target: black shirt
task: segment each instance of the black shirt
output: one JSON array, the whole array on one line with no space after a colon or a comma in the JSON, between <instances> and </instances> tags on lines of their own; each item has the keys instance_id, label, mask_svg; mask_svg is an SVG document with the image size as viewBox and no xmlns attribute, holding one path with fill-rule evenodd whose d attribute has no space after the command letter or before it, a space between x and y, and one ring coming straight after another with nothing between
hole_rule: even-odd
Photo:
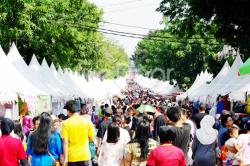
<instances>
[{"instance_id":1,"label":"black shirt","mask_svg":"<svg viewBox=\"0 0 250 166\"><path fill-rule=\"evenodd\" d=\"M189 124L185 123L183 123L182 127L173 127L175 128L176 138L174 144L176 146L183 150L184 154L187 155L188 153L189 146L190 140L190 136L191 126Z\"/></svg>"},{"instance_id":2,"label":"black shirt","mask_svg":"<svg viewBox=\"0 0 250 166\"><path fill-rule=\"evenodd\" d=\"M166 124L166 120L164 116L162 115L160 115L155 119L154 124L154 139L157 140L159 128L162 126L165 126Z\"/></svg>"},{"instance_id":3,"label":"black shirt","mask_svg":"<svg viewBox=\"0 0 250 166\"><path fill-rule=\"evenodd\" d=\"M100 124L100 126L98 130L97 135L98 138L102 138L103 139L105 133L108 126L112 123L112 119L110 118Z\"/></svg>"},{"instance_id":4,"label":"black shirt","mask_svg":"<svg viewBox=\"0 0 250 166\"><path fill-rule=\"evenodd\" d=\"M205 113L198 113L194 115L193 120L195 123L198 130L200 127L200 123L204 116L208 114Z\"/></svg>"}]
</instances>

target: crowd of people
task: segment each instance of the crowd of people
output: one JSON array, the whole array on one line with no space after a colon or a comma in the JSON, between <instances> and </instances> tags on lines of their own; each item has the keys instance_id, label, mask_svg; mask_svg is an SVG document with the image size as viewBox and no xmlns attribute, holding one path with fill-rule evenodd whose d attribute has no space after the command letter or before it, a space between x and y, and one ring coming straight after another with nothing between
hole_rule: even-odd
<instances>
[{"instance_id":1,"label":"crowd of people","mask_svg":"<svg viewBox=\"0 0 250 166\"><path fill-rule=\"evenodd\" d=\"M96 106L87 107L87 103L81 102L79 109L78 104L79 100L71 100L66 103L64 109L67 109L67 115L60 114L57 117L46 112L30 120L23 118L19 121L13 121L7 118L1 118L0 159L0 165L7 166L17 166L21 165L30 166L93 166L185 166L213 166L217 165L226 166L231 166L236 165L245 166L250 165L250 125L249 116L240 116L234 113L228 106L220 104L221 98L218 102L216 110L216 114L212 115L206 104L200 103L189 103L184 105L175 103L170 100L154 94L149 90L143 89L134 82L127 90L123 92L124 97L120 98L114 99L112 105L102 103L99 110ZM156 108L157 112L138 111L138 107L143 104L148 104Z\"/></svg>"}]
</instances>

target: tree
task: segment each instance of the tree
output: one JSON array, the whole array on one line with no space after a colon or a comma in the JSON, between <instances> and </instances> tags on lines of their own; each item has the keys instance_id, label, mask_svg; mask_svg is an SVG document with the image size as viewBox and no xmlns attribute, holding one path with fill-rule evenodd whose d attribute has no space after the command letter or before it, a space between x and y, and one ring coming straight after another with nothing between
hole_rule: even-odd
<instances>
[{"instance_id":1,"label":"tree","mask_svg":"<svg viewBox=\"0 0 250 166\"><path fill-rule=\"evenodd\" d=\"M204 27L208 27L212 24L217 25L217 29L214 36L218 39L225 39L224 42L236 48L239 48L241 53L243 53L245 59L249 57L250 53L250 11L250 1L246 0L239 0L241 1L233 0L177 0L162 0L161 4L157 10L163 13L165 17L169 17L173 21L178 19L182 20L181 28L178 29L181 34L188 34L193 35L195 25L198 21L204 25Z\"/></svg>"},{"instance_id":2,"label":"tree","mask_svg":"<svg viewBox=\"0 0 250 166\"><path fill-rule=\"evenodd\" d=\"M129 61L128 57L125 51L120 45L116 44L118 42L113 41L110 39L104 38L101 52L103 52L103 56L99 61L99 70L98 70L104 78L114 78L119 76L123 76L127 73L128 69L128 65Z\"/></svg>"},{"instance_id":3,"label":"tree","mask_svg":"<svg viewBox=\"0 0 250 166\"><path fill-rule=\"evenodd\" d=\"M125 75L128 69L128 58L123 48L111 40L105 38L102 34L97 31L102 18L103 11L87 0L19 0L15 1L9 0L5 0L0 3L0 43L4 50L7 52L12 42L16 43L17 47L27 64L29 63L33 54L35 54L40 62L45 57L49 63L53 62L56 66L60 66L64 68L70 68L73 70L86 74L94 71L100 73L105 78L113 78L117 76Z\"/></svg>"},{"instance_id":4,"label":"tree","mask_svg":"<svg viewBox=\"0 0 250 166\"><path fill-rule=\"evenodd\" d=\"M87 0L19 0L14 2L10 0L5 1L0 3L0 42L4 50L7 51L12 41L16 42L18 48L20 52L24 57L25 60L28 64L34 52L40 61L45 57L49 63L54 62L57 66L60 65L63 67L69 67L83 72L96 69L98 60L102 55L101 49L103 37L99 33L94 30L86 29L86 26L94 26L96 30L102 17L102 11L93 4L88 2Z\"/></svg>"},{"instance_id":5,"label":"tree","mask_svg":"<svg viewBox=\"0 0 250 166\"><path fill-rule=\"evenodd\" d=\"M164 74L160 72L154 72L152 76L160 79L167 78L168 71L173 68L174 69L170 76L171 81L176 80L180 87L185 88L190 87L196 77L197 74L206 69L212 73L217 74L220 69L225 61L225 59L219 59L217 53L222 50L223 45L219 44L217 40L213 36L213 25L210 26L210 30L203 31L204 27L200 22L196 22L194 29L194 34L196 35L180 37L176 30L182 24L180 20L176 20L171 22L171 23L165 20L166 28L162 30L151 31L146 37L138 43L136 50L132 57L135 65L140 71L144 75L151 71L155 71L156 68L160 69ZM216 63L218 65L213 65Z\"/></svg>"}]
</instances>

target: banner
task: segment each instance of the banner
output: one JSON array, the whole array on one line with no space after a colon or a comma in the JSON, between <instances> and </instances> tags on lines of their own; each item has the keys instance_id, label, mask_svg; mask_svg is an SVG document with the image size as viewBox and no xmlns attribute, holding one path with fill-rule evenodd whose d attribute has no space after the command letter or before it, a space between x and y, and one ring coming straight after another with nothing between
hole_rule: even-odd
<instances>
[{"instance_id":1,"label":"banner","mask_svg":"<svg viewBox=\"0 0 250 166\"><path fill-rule=\"evenodd\" d=\"M39 115L43 112L52 112L51 97L49 96L38 96L38 103L36 113L36 115Z\"/></svg>"}]
</instances>

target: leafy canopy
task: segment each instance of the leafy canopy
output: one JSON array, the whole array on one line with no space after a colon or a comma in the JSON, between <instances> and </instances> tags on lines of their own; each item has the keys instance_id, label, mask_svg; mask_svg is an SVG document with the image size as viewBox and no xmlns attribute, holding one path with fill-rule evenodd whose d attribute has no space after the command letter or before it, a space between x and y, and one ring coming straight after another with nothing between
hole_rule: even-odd
<instances>
[{"instance_id":1,"label":"leafy canopy","mask_svg":"<svg viewBox=\"0 0 250 166\"><path fill-rule=\"evenodd\" d=\"M216 74L218 72L225 61L224 59L218 59L218 52L224 47L213 36L213 29L217 29L211 25L210 30L206 29L200 22L196 22L194 30L194 35L188 35L180 37L180 33L178 33L178 29L182 24L182 20L169 21L165 20L166 28L161 30L151 31L146 38L145 38L138 43L136 50L132 58L136 66L142 74L147 75L151 72L151 76L162 79L170 79L170 81L176 80L180 87L184 89L190 87L196 76L199 73L203 70L208 69L208 71ZM151 36L157 36L160 38L153 40L149 40ZM157 67L162 72L154 72ZM170 69L175 69L169 74Z\"/></svg>"},{"instance_id":2,"label":"leafy canopy","mask_svg":"<svg viewBox=\"0 0 250 166\"><path fill-rule=\"evenodd\" d=\"M102 10L92 3L88 2L88 0L18 0L14 2L10 0L4 0L0 4L0 43L4 50L7 52L10 46L11 42L15 42L21 54L28 64L34 52L40 62L44 56L49 63L54 62L55 65L70 68L81 72L96 71L100 71L103 67L102 63L107 59L108 54L112 56L116 56L116 54L112 53L107 53L104 48L110 41L106 41L103 36L97 30L103 14ZM123 59L127 57L121 47L117 45L113 49L123 56Z\"/></svg>"},{"instance_id":3,"label":"leafy canopy","mask_svg":"<svg viewBox=\"0 0 250 166\"><path fill-rule=\"evenodd\" d=\"M200 0L162 0L161 4L157 10L164 14L164 16L168 17L172 20L181 19L183 23L179 30L183 33L192 34L196 24L197 20L203 23L203 25L209 27L212 23L217 25L217 29L214 36L218 39L225 39L226 43L240 49L240 52L244 54L245 59L249 57L250 53L250 5L250 1L248 0Z\"/></svg>"}]
</instances>

